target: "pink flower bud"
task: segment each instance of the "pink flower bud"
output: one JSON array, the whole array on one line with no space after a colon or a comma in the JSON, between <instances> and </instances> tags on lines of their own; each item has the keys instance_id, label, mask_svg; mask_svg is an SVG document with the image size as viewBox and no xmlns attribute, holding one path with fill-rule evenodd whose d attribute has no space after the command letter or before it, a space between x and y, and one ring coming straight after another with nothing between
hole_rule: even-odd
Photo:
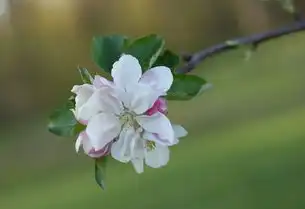
<instances>
[{"instance_id":1,"label":"pink flower bud","mask_svg":"<svg viewBox=\"0 0 305 209\"><path fill-rule=\"evenodd\" d=\"M165 99L160 97L160 98L157 99L151 108L147 110L146 115L149 115L150 116L157 112L159 112L163 114L167 114L167 103Z\"/></svg>"}]
</instances>

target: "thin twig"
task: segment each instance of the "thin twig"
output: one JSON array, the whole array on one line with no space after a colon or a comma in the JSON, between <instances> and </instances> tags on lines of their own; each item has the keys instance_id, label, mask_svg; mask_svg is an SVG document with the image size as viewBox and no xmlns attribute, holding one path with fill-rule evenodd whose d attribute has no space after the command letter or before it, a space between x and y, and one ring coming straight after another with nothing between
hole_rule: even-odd
<instances>
[{"instance_id":1,"label":"thin twig","mask_svg":"<svg viewBox=\"0 0 305 209\"><path fill-rule=\"evenodd\" d=\"M190 55L183 55L183 57L185 64L181 67L176 70L177 73L187 73L193 70L193 69L207 58L217 54L237 48L243 45L251 45L255 49L262 43L286 35L305 30L305 19L294 22L292 25L290 25L273 30L262 33L244 37L234 39L209 47Z\"/></svg>"}]
</instances>

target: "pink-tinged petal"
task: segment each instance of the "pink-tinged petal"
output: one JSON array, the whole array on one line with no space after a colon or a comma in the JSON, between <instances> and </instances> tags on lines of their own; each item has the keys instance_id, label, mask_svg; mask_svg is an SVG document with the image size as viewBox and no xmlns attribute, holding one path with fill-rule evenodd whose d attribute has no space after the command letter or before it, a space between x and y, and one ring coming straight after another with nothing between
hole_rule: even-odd
<instances>
[{"instance_id":1,"label":"pink-tinged petal","mask_svg":"<svg viewBox=\"0 0 305 209\"><path fill-rule=\"evenodd\" d=\"M88 120L79 120L79 124L80 123L83 125L87 125L88 124Z\"/></svg>"},{"instance_id":2,"label":"pink-tinged petal","mask_svg":"<svg viewBox=\"0 0 305 209\"><path fill-rule=\"evenodd\" d=\"M93 86L96 88L110 87L114 87L114 83L101 76L97 75L96 75L93 82Z\"/></svg>"},{"instance_id":3,"label":"pink-tinged petal","mask_svg":"<svg viewBox=\"0 0 305 209\"><path fill-rule=\"evenodd\" d=\"M145 155L145 163L149 166L153 168L159 168L165 166L169 161L170 156L170 152L167 146L156 144L155 148L152 150L146 150Z\"/></svg>"},{"instance_id":4,"label":"pink-tinged petal","mask_svg":"<svg viewBox=\"0 0 305 209\"><path fill-rule=\"evenodd\" d=\"M80 134L78 139L82 139L81 140L77 140L76 147L79 146L80 146L78 141L81 141L81 144L86 155L87 154L89 157L94 158L99 158L103 156L105 156L109 154L112 142L108 143L105 147L99 150L95 150L92 146L88 137L88 136L85 131Z\"/></svg>"},{"instance_id":5,"label":"pink-tinged petal","mask_svg":"<svg viewBox=\"0 0 305 209\"><path fill-rule=\"evenodd\" d=\"M171 70L168 68L163 66L159 66L157 67L151 68L151 69L145 72L142 76L140 80L140 83L145 84L150 86L154 89L165 93L169 90L173 82L173 76Z\"/></svg>"},{"instance_id":6,"label":"pink-tinged petal","mask_svg":"<svg viewBox=\"0 0 305 209\"><path fill-rule=\"evenodd\" d=\"M118 136L121 129L121 124L118 118L117 119L115 115L112 114L100 113L99 114L92 117L87 126L86 131L90 141L90 143L95 150L99 150L103 148L115 138Z\"/></svg>"},{"instance_id":7,"label":"pink-tinged petal","mask_svg":"<svg viewBox=\"0 0 305 209\"><path fill-rule=\"evenodd\" d=\"M150 116L146 115L141 115L136 117L137 122L139 123L142 128L148 132L158 134L159 137L164 140L168 141L169 143L173 143L175 140L173 129L169 120L165 115L159 112L156 113Z\"/></svg>"},{"instance_id":8,"label":"pink-tinged petal","mask_svg":"<svg viewBox=\"0 0 305 209\"><path fill-rule=\"evenodd\" d=\"M167 113L167 103L165 99L160 97L161 98L158 98L151 108L146 111L146 115L149 115L150 116L157 112L160 112L166 115Z\"/></svg>"},{"instance_id":9,"label":"pink-tinged petal","mask_svg":"<svg viewBox=\"0 0 305 209\"><path fill-rule=\"evenodd\" d=\"M113 64L113 68L111 74L113 78L114 83L117 87L127 90L130 85L137 84L142 74L142 70L138 60L134 57L130 55L122 55L118 61Z\"/></svg>"},{"instance_id":10,"label":"pink-tinged petal","mask_svg":"<svg viewBox=\"0 0 305 209\"><path fill-rule=\"evenodd\" d=\"M103 148L99 150L97 150L97 151L92 148L87 154L92 158L98 158L109 155L110 153L112 142L109 143Z\"/></svg>"}]
</instances>

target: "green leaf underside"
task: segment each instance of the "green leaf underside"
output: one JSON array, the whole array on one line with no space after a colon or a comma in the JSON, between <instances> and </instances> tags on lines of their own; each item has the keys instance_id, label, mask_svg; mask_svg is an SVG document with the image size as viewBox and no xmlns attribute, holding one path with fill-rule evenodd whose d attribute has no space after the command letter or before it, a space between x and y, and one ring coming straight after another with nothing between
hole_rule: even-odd
<instances>
[{"instance_id":1,"label":"green leaf underside","mask_svg":"<svg viewBox=\"0 0 305 209\"><path fill-rule=\"evenodd\" d=\"M189 75L177 74L179 75L174 75L174 81L170 89L167 93L166 99L170 100L189 100L198 95L207 83L205 80L197 76L193 75Z\"/></svg>"},{"instance_id":2,"label":"green leaf underside","mask_svg":"<svg viewBox=\"0 0 305 209\"><path fill-rule=\"evenodd\" d=\"M165 66L169 68L173 71L174 71L175 67L177 67L179 64L180 60L179 56L174 53L173 52L169 50L165 50L157 59L153 66L153 67L160 66Z\"/></svg>"},{"instance_id":3,"label":"green leaf underside","mask_svg":"<svg viewBox=\"0 0 305 209\"><path fill-rule=\"evenodd\" d=\"M159 36L153 34L143 37L139 38L131 42L127 42L127 46L125 48L124 52L125 54L129 54L137 58L139 61L143 71L144 72L153 66L159 56L162 52L164 48L164 43L165 45L164 39Z\"/></svg>"},{"instance_id":4,"label":"green leaf underside","mask_svg":"<svg viewBox=\"0 0 305 209\"><path fill-rule=\"evenodd\" d=\"M71 95L73 96L70 96L67 103L66 102L65 108L70 109L74 109L75 107L75 95Z\"/></svg>"},{"instance_id":5,"label":"green leaf underside","mask_svg":"<svg viewBox=\"0 0 305 209\"><path fill-rule=\"evenodd\" d=\"M80 75L83 82L84 83L91 84L93 82L93 78L92 76L86 68L84 68L78 67L78 70Z\"/></svg>"},{"instance_id":6,"label":"green leaf underside","mask_svg":"<svg viewBox=\"0 0 305 209\"><path fill-rule=\"evenodd\" d=\"M67 102L67 104L62 107L55 110L54 111L49 117L48 130L52 133L58 136L67 137L75 136L76 135L85 129L85 126L79 123L76 119L73 113L70 109L74 108L75 104L73 103L74 101L75 100L71 99Z\"/></svg>"},{"instance_id":7,"label":"green leaf underside","mask_svg":"<svg viewBox=\"0 0 305 209\"><path fill-rule=\"evenodd\" d=\"M107 157L101 157L103 158L95 159L95 180L98 185L104 190L105 188L105 174L107 162Z\"/></svg>"},{"instance_id":8,"label":"green leaf underside","mask_svg":"<svg viewBox=\"0 0 305 209\"><path fill-rule=\"evenodd\" d=\"M124 45L126 42L127 37L126 36L116 35L112 35L108 36L94 37L92 43L92 53L93 61L102 69L106 72L110 73L113 65L115 61L117 61L120 57L122 53Z\"/></svg>"}]
</instances>

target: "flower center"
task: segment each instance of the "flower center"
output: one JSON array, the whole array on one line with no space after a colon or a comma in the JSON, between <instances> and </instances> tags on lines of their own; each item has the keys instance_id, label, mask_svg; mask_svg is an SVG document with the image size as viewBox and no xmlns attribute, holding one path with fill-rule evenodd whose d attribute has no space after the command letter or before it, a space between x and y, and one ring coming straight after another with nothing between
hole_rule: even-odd
<instances>
[{"instance_id":1,"label":"flower center","mask_svg":"<svg viewBox=\"0 0 305 209\"><path fill-rule=\"evenodd\" d=\"M141 134L142 132L143 134L143 130L136 120L135 117L136 116L133 112L125 111L119 117L119 119L122 124L122 130L126 130L127 129L132 128L137 132ZM153 151L156 147L156 143L153 141L143 139L143 138L141 139L145 140L145 148L149 151Z\"/></svg>"},{"instance_id":2,"label":"flower center","mask_svg":"<svg viewBox=\"0 0 305 209\"><path fill-rule=\"evenodd\" d=\"M131 112L126 111L120 115L119 119L123 125L125 129L126 128L134 128L136 131L140 126L135 119L135 114L134 114Z\"/></svg>"},{"instance_id":3,"label":"flower center","mask_svg":"<svg viewBox=\"0 0 305 209\"><path fill-rule=\"evenodd\" d=\"M145 146L148 151L152 151L153 150L156 148L156 145L154 141L147 140Z\"/></svg>"}]
</instances>

